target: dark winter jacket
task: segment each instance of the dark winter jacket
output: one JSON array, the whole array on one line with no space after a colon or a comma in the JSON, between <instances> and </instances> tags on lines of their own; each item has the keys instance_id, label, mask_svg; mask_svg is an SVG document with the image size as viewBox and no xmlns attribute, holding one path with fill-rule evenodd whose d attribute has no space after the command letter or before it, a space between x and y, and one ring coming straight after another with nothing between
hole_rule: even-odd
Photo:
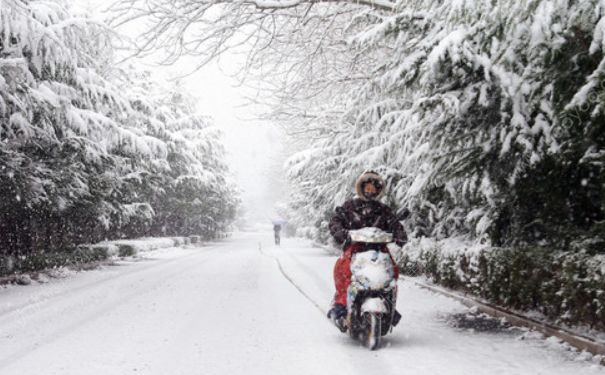
<instances>
[{"instance_id":1,"label":"dark winter jacket","mask_svg":"<svg viewBox=\"0 0 605 375\"><path fill-rule=\"evenodd\" d=\"M355 229L360 229L364 227L376 227L393 234L393 239L400 247L407 242L407 235L402 225L389 207L375 200L366 200L358 198L354 198L345 202L343 205L336 208L335 213L329 224L329 229L336 242L340 244L344 243L348 237L348 230Z\"/></svg>"}]
</instances>

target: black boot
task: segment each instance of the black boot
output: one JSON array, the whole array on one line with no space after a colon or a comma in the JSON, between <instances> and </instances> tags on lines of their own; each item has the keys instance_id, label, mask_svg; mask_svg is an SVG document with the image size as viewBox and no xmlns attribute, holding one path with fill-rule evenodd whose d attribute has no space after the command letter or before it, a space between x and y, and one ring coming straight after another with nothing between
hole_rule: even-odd
<instances>
[{"instance_id":1,"label":"black boot","mask_svg":"<svg viewBox=\"0 0 605 375\"><path fill-rule=\"evenodd\" d=\"M327 315L329 319L331 319L341 332L346 332L347 328L346 323L347 310L345 306L340 304L335 304L330 310Z\"/></svg>"},{"instance_id":2,"label":"black boot","mask_svg":"<svg viewBox=\"0 0 605 375\"><path fill-rule=\"evenodd\" d=\"M329 311L327 315L332 320L341 318L346 316L347 314L347 310L345 306L340 304L335 304Z\"/></svg>"}]
</instances>

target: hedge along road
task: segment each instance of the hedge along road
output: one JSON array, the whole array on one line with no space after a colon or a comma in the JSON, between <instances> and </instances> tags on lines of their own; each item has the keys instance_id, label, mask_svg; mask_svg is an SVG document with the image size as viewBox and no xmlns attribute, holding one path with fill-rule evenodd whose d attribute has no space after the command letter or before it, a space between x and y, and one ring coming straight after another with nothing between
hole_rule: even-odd
<instances>
[{"instance_id":1,"label":"hedge along road","mask_svg":"<svg viewBox=\"0 0 605 375\"><path fill-rule=\"evenodd\" d=\"M0 289L0 373L6 375L31 373L40 374L274 374L438 374L605 374L605 368L546 340L514 330L480 332L452 327L452 317L469 311L459 303L414 286L411 282L401 281L398 305L404 319L378 351L369 351L339 332L324 316L333 293L332 268L335 258L301 240L284 239L280 248L272 245L272 233L249 233L200 248L159 250L147 253L138 261L76 274L44 284Z\"/></svg>"}]
</instances>

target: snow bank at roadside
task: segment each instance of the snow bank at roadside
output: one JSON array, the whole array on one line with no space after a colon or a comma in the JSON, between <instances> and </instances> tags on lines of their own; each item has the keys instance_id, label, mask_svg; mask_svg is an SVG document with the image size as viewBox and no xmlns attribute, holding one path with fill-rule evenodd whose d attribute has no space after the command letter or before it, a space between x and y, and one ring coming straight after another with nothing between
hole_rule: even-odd
<instances>
[{"instance_id":1,"label":"snow bank at roadside","mask_svg":"<svg viewBox=\"0 0 605 375\"><path fill-rule=\"evenodd\" d=\"M107 246L110 248L117 248L118 252L114 254L121 257L137 255L140 252L144 252L163 248L167 248L186 245L192 243L188 237L151 237L149 238L145 238L121 240L106 241L93 246Z\"/></svg>"},{"instance_id":2,"label":"snow bank at roadside","mask_svg":"<svg viewBox=\"0 0 605 375\"><path fill-rule=\"evenodd\" d=\"M94 244L80 244L72 251L59 254L42 254L30 258L27 267L15 267L10 274L0 277L0 284L12 284L29 285L34 280L38 282L40 278L53 277L56 270L87 270L96 268L104 262L124 258L133 257L140 253L161 249L167 249L189 245L200 246L202 242L200 236L192 236L188 237L155 237L106 241Z\"/></svg>"}]
</instances>

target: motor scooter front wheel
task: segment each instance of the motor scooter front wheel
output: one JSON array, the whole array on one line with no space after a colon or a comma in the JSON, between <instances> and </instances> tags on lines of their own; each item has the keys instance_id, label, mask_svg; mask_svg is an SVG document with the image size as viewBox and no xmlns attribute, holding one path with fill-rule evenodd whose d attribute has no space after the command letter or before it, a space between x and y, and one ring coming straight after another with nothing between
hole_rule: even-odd
<instances>
[{"instance_id":1,"label":"motor scooter front wheel","mask_svg":"<svg viewBox=\"0 0 605 375\"><path fill-rule=\"evenodd\" d=\"M378 348L380 344L382 334L382 314L376 313L367 312L363 313L362 320L363 327L362 328L363 336L362 334L362 339L364 346L371 350L374 350Z\"/></svg>"}]
</instances>

